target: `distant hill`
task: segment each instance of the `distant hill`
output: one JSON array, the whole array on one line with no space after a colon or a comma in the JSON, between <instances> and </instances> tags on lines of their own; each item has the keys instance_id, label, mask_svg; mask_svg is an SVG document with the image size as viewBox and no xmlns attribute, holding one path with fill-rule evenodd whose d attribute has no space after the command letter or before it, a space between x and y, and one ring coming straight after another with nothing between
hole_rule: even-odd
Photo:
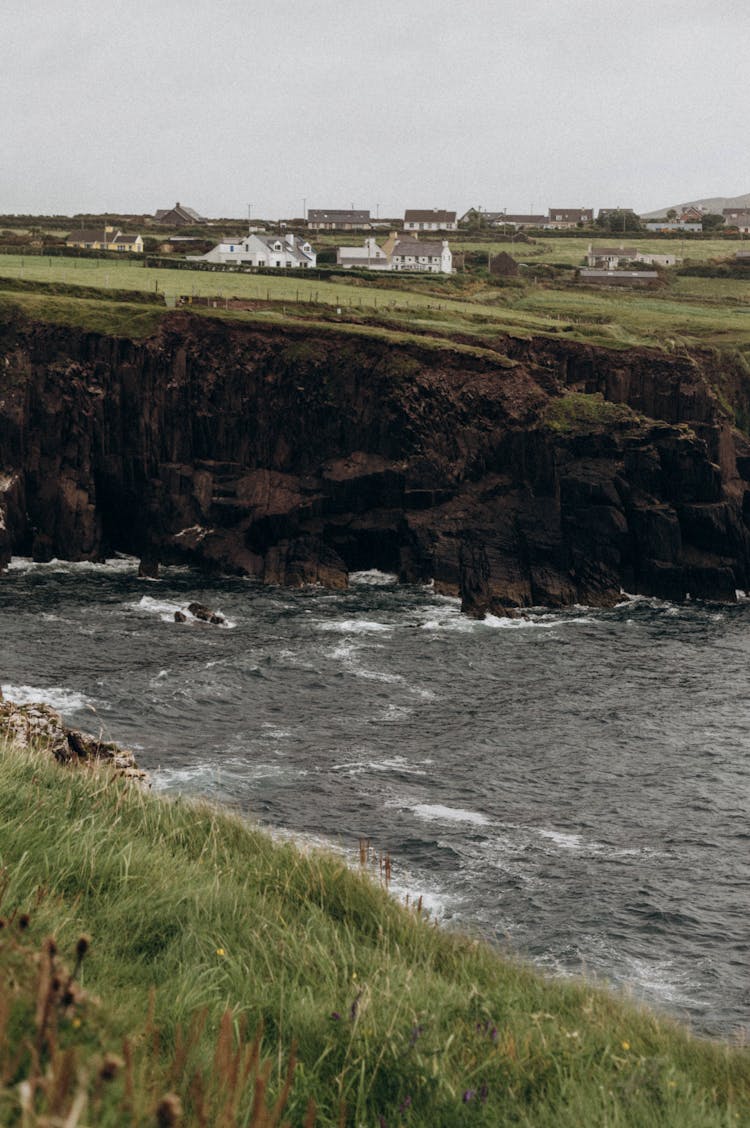
<instances>
[{"instance_id":1,"label":"distant hill","mask_svg":"<svg viewBox=\"0 0 750 1128\"><path fill-rule=\"evenodd\" d=\"M679 211L689 207L699 208L709 213L720 214L724 208L750 209L750 193L733 197L718 197L693 200L669 205L650 213L642 214L642 219L655 219L665 217L668 211L672 209Z\"/></svg>"}]
</instances>

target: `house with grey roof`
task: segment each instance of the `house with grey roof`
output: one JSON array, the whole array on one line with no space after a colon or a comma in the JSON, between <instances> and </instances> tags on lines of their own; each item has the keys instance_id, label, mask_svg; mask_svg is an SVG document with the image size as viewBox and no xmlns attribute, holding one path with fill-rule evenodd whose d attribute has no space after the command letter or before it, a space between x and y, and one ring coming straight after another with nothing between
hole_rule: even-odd
<instances>
[{"instance_id":1,"label":"house with grey roof","mask_svg":"<svg viewBox=\"0 0 750 1128\"><path fill-rule=\"evenodd\" d=\"M405 231L419 232L424 231L448 231L457 229L457 212L435 209L424 210L406 209L404 216L403 227Z\"/></svg>"},{"instance_id":2,"label":"house with grey roof","mask_svg":"<svg viewBox=\"0 0 750 1128\"><path fill-rule=\"evenodd\" d=\"M387 242L385 249L389 251L390 269L396 271L443 273L451 274L453 270L452 261L452 254L447 240L437 241L428 241L406 236L392 241L390 248Z\"/></svg>"},{"instance_id":3,"label":"house with grey roof","mask_svg":"<svg viewBox=\"0 0 750 1128\"><path fill-rule=\"evenodd\" d=\"M185 256L191 261L200 261L228 265L232 264L275 269L308 269L316 266L316 253L307 240L291 233L279 236L251 234L241 237L224 239L203 256Z\"/></svg>"},{"instance_id":4,"label":"house with grey roof","mask_svg":"<svg viewBox=\"0 0 750 1128\"><path fill-rule=\"evenodd\" d=\"M200 216L196 211L177 202L173 208L157 210L155 214L155 220L161 224L171 226L179 226L200 225L208 222L205 217Z\"/></svg>"},{"instance_id":5,"label":"house with grey roof","mask_svg":"<svg viewBox=\"0 0 750 1128\"><path fill-rule=\"evenodd\" d=\"M342 230L369 229L371 222L369 210L361 210L309 209L307 215L307 225L310 230Z\"/></svg>"},{"instance_id":6,"label":"house with grey roof","mask_svg":"<svg viewBox=\"0 0 750 1128\"><path fill-rule=\"evenodd\" d=\"M365 239L362 246L341 246L337 248L336 257L337 265L345 269L391 270L389 257L385 250L377 243L375 237L371 236Z\"/></svg>"},{"instance_id":7,"label":"house with grey roof","mask_svg":"<svg viewBox=\"0 0 750 1128\"><path fill-rule=\"evenodd\" d=\"M543 226L548 230L576 228L579 224L593 223L594 213L593 208L554 208L550 207Z\"/></svg>"},{"instance_id":8,"label":"house with grey roof","mask_svg":"<svg viewBox=\"0 0 750 1128\"><path fill-rule=\"evenodd\" d=\"M723 213L726 227L736 227L740 233L745 234L750 233L750 210L744 209L731 208L729 209L723 209Z\"/></svg>"}]
</instances>

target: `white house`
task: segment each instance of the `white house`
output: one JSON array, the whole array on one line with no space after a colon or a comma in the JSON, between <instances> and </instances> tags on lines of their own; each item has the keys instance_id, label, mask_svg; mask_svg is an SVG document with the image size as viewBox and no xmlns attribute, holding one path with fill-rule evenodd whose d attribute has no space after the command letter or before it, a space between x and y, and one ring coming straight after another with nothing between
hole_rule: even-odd
<instances>
[{"instance_id":1,"label":"white house","mask_svg":"<svg viewBox=\"0 0 750 1128\"><path fill-rule=\"evenodd\" d=\"M363 246L342 246L337 249L337 265L347 269L356 268L372 270L390 270L389 258L385 250L378 245L374 237L367 237Z\"/></svg>"},{"instance_id":2,"label":"white house","mask_svg":"<svg viewBox=\"0 0 750 1128\"><path fill-rule=\"evenodd\" d=\"M457 212L437 209L426 210L408 209L405 212L403 226L404 230L413 232L426 231L432 232L446 230L457 230Z\"/></svg>"},{"instance_id":3,"label":"white house","mask_svg":"<svg viewBox=\"0 0 750 1128\"><path fill-rule=\"evenodd\" d=\"M619 268L624 262L635 262L664 267L669 267L679 264L682 260L673 254L656 254L640 251L635 248L622 245L618 247L596 247L589 243L587 257L588 267L602 267L606 269L612 269Z\"/></svg>"},{"instance_id":4,"label":"white house","mask_svg":"<svg viewBox=\"0 0 750 1128\"><path fill-rule=\"evenodd\" d=\"M430 242L406 237L397 239L393 245L390 257L391 269L395 271L427 272L452 274L452 254L447 240Z\"/></svg>"},{"instance_id":5,"label":"white house","mask_svg":"<svg viewBox=\"0 0 750 1128\"><path fill-rule=\"evenodd\" d=\"M247 265L257 267L287 269L316 267L316 253L307 241L290 233L285 235L267 235L251 234L235 239L224 239L203 256L186 256L193 261L203 261L222 264Z\"/></svg>"}]
</instances>

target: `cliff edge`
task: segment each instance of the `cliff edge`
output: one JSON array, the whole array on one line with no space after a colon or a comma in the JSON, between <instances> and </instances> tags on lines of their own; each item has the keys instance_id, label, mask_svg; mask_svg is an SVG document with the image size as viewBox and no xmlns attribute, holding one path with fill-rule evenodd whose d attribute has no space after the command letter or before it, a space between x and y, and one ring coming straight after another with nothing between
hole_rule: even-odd
<instances>
[{"instance_id":1,"label":"cliff edge","mask_svg":"<svg viewBox=\"0 0 750 1128\"><path fill-rule=\"evenodd\" d=\"M718 359L709 353L674 356L652 350L613 351L546 338L496 341L493 351L444 350L331 331L249 326L175 312L153 337L139 343L45 323L0 325L0 566L13 554L93 560L118 550L141 556L147 569L175 559L292 586L312 582L344 587L349 570L380 568L411 582L433 579L439 590L460 595L467 612L478 615L536 604L611 604L623 590L668 598L730 599L750 586L749 445L715 391Z\"/></svg>"}]
</instances>

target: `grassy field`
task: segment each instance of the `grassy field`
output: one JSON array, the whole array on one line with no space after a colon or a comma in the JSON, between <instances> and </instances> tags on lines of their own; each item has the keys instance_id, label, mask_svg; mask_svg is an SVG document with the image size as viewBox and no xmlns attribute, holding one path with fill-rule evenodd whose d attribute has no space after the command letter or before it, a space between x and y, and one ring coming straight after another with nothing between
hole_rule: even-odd
<instances>
[{"instance_id":1,"label":"grassy field","mask_svg":"<svg viewBox=\"0 0 750 1128\"><path fill-rule=\"evenodd\" d=\"M715 1128L750 1124L750 1058L746 1049L702 1041L669 1022L583 983L550 981L471 939L437 930L416 905L400 907L373 878L353 873L341 857L280 844L233 816L182 801L161 800L101 771L61 768L48 758L4 747L0 760L0 1123L29 1125L51 1124L240 1126L277 1124L251 1112L254 1099L266 1105L282 1097L291 1124L371 1126L585 1128ZM185 1116L169 1119L166 1096Z\"/></svg>"},{"instance_id":2,"label":"grassy field","mask_svg":"<svg viewBox=\"0 0 750 1128\"><path fill-rule=\"evenodd\" d=\"M456 339L480 347L492 346L505 334L526 337L540 334L619 348L645 345L672 351L699 345L750 352L750 280L674 277L667 287L654 291L603 291L578 286L572 282L547 282L498 287L476 278L453 298L426 278L399 279L400 289L378 277L370 283L354 277L325 281L300 277L145 268L137 263L89 259L4 256L0 256L0 292L6 301L46 319L99 327L106 323L106 291L133 290L133 335L140 335L159 318L153 309L136 315L137 294L163 294L169 307L181 294L188 298L212 297L211 315L224 316L232 298L254 302L258 308L245 314L231 311L233 319L313 322L321 320L363 332L368 324L382 333L418 333L452 348ZM2 281L84 286L101 291L104 305L82 299L3 293ZM127 312L121 308L112 319L127 334Z\"/></svg>"},{"instance_id":3,"label":"grassy field","mask_svg":"<svg viewBox=\"0 0 750 1128\"><path fill-rule=\"evenodd\" d=\"M470 237L463 241L455 243L455 251L476 251L495 254L504 249L519 262L583 265L590 241L596 246L633 247L644 253L663 254L673 254L687 262L701 263L732 257L737 250L750 250L750 239L719 239L659 238L601 233L592 233L584 238L566 238L546 239L542 236L534 236L534 243L502 243Z\"/></svg>"}]
</instances>

